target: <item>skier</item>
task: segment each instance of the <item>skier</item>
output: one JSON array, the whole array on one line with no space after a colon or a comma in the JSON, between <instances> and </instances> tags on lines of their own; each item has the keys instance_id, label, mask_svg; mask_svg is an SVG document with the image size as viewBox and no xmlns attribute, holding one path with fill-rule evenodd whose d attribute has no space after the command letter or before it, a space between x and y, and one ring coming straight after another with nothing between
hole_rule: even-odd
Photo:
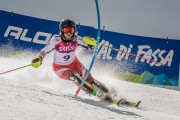
<instances>
[{"instance_id":1,"label":"skier","mask_svg":"<svg viewBox=\"0 0 180 120\"><path fill-rule=\"evenodd\" d=\"M71 76L77 74L78 75L83 78L84 78L87 72L87 70L83 64L78 60L75 54L75 51L78 45L84 46L89 48L93 50L96 47L94 46L90 46L85 43L82 39L82 37L78 36L76 33L76 26L74 21L69 19L65 19L63 20L62 20L59 26L60 30L60 34L52 38L47 44L40 52L37 58L33 59L32 61L32 65L34 68L38 68L42 63L43 59L46 55L48 53L54 50L53 69L56 75L60 77L60 78L64 80L68 80L72 81L75 79ZM98 89L94 89L92 94L96 96L101 99L106 99L108 96L108 88L105 86L100 82L94 79L92 75L90 73L87 79L87 83L89 83L94 86L98 87Z\"/></svg>"}]
</instances>

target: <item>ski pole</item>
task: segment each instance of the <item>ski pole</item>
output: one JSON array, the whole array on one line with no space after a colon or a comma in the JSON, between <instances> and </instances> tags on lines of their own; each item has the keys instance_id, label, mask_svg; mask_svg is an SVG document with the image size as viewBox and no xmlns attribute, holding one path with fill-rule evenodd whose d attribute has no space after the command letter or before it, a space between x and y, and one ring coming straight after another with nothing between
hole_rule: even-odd
<instances>
[{"instance_id":1,"label":"ski pole","mask_svg":"<svg viewBox=\"0 0 180 120\"><path fill-rule=\"evenodd\" d=\"M29 64L27 65L13 69L2 73L0 73L0 75L4 74L15 71L16 70L24 68L30 66L32 66L32 64Z\"/></svg>"}]
</instances>

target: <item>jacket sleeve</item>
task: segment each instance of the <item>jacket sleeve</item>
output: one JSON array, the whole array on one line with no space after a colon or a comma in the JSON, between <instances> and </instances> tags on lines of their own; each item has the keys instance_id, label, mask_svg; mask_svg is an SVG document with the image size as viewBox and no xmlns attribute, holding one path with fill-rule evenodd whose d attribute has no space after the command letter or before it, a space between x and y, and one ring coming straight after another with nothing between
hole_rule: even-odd
<instances>
[{"instance_id":1,"label":"jacket sleeve","mask_svg":"<svg viewBox=\"0 0 180 120\"><path fill-rule=\"evenodd\" d=\"M50 40L44 48L40 51L39 55L42 59L43 58L49 53L53 50L54 50L55 43L56 39L55 37L51 38Z\"/></svg>"},{"instance_id":2,"label":"jacket sleeve","mask_svg":"<svg viewBox=\"0 0 180 120\"><path fill-rule=\"evenodd\" d=\"M81 36L77 36L78 45L82 46L86 48L88 48L88 45L83 41Z\"/></svg>"}]
</instances>

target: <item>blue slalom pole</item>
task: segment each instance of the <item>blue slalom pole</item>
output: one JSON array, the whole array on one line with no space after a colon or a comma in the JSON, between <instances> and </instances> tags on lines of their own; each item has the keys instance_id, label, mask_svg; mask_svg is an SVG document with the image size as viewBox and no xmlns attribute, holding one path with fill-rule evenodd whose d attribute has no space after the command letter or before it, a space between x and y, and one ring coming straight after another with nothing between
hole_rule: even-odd
<instances>
[{"instance_id":1,"label":"blue slalom pole","mask_svg":"<svg viewBox=\"0 0 180 120\"><path fill-rule=\"evenodd\" d=\"M94 62L96 58L98 50L99 43L100 39L100 15L98 3L98 0L95 0L97 15L98 23L98 27L97 38L96 47L94 51L92 60L89 68L81 84L78 88L78 89L75 94L76 97L82 88L87 79L94 64Z\"/></svg>"}]
</instances>

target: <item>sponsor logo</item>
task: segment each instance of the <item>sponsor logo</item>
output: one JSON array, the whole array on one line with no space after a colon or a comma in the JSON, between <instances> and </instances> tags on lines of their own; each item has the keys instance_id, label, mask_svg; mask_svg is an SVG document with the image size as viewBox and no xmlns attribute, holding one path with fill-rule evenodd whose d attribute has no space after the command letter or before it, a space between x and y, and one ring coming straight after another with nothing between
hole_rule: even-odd
<instances>
[{"instance_id":1,"label":"sponsor logo","mask_svg":"<svg viewBox=\"0 0 180 120\"><path fill-rule=\"evenodd\" d=\"M138 50L134 51L136 53L132 53L133 45L134 44L130 44L128 47L123 45L120 45L119 49L117 49L113 48L113 45L108 41L102 40L100 44L104 45L100 48L99 47L99 52L97 56L98 59L102 58L103 59L111 60L114 58L111 56L112 50L115 50L116 52L116 60L121 61L122 59L127 60L128 60L130 56L133 57L135 62L146 62L152 66L160 66L164 65L171 66L171 65L173 61L174 51L172 50L169 51L158 49L153 50L150 45L144 45L134 46L138 48Z\"/></svg>"},{"instance_id":2,"label":"sponsor logo","mask_svg":"<svg viewBox=\"0 0 180 120\"><path fill-rule=\"evenodd\" d=\"M4 35L4 37L10 37L10 36L15 38L15 39L24 41L36 43L41 44L47 44L47 42L51 39L52 35L51 33L41 32L40 31L36 32L37 33L33 36L35 37L28 37L28 35L27 35L29 30L28 29L24 29L19 27L13 26L8 26L8 27ZM43 38L45 39L42 39Z\"/></svg>"},{"instance_id":3,"label":"sponsor logo","mask_svg":"<svg viewBox=\"0 0 180 120\"><path fill-rule=\"evenodd\" d=\"M60 46L58 51L62 52L63 51L73 51L74 49L74 45L72 46L61 47Z\"/></svg>"}]
</instances>

